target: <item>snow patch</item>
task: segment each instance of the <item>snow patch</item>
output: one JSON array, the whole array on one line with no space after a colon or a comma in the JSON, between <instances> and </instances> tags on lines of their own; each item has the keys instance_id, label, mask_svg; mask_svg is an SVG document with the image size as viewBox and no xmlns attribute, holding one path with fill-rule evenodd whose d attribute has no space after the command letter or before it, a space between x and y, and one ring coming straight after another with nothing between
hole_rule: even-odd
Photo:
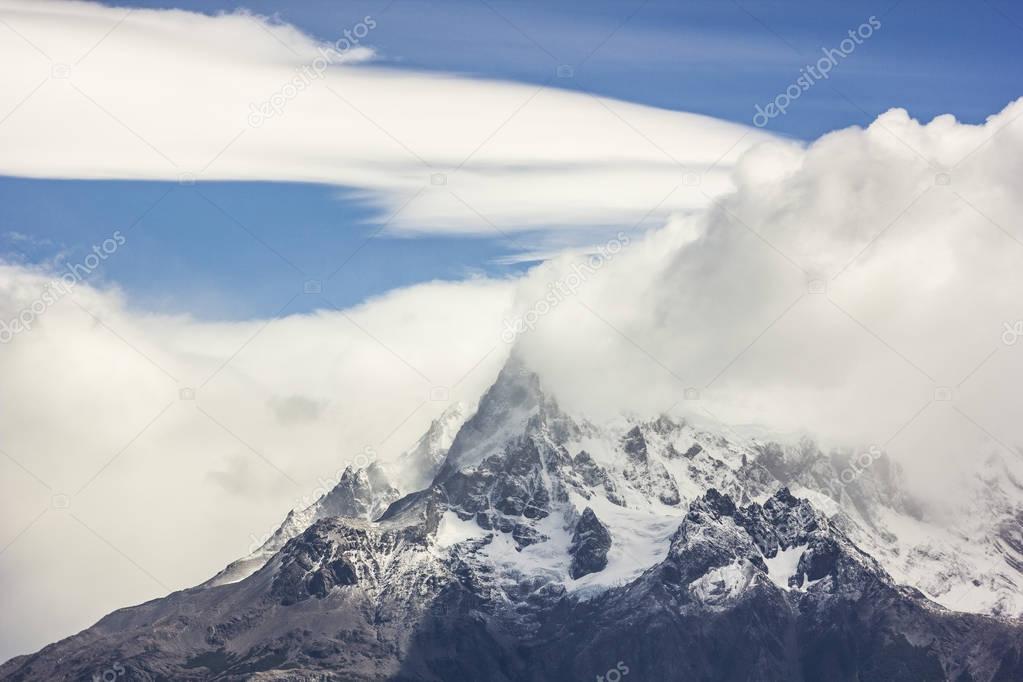
<instances>
[{"instance_id":1,"label":"snow patch","mask_svg":"<svg viewBox=\"0 0 1023 682\"><path fill-rule=\"evenodd\" d=\"M520 576L545 576L551 580L562 581L568 580L568 574L571 558L568 552L571 541L571 536L568 530L562 526L564 522L560 514L552 514L532 526L536 531L548 537L548 539L519 549L511 534L494 531L492 540L481 553L499 572L513 578Z\"/></svg>"},{"instance_id":2,"label":"snow patch","mask_svg":"<svg viewBox=\"0 0 1023 682\"><path fill-rule=\"evenodd\" d=\"M709 571L703 576L692 582L689 588L692 595L701 602L708 603L716 603L737 596L747 589L756 573L756 569L748 560L738 558L735 562Z\"/></svg>"},{"instance_id":3,"label":"snow patch","mask_svg":"<svg viewBox=\"0 0 1023 682\"><path fill-rule=\"evenodd\" d=\"M649 509L633 509L620 507L599 496L585 500L573 492L571 502L579 509L590 506L599 519L608 527L612 535L612 543L608 555L608 565L601 571L573 580L565 575L566 589L570 592L576 592L583 597L594 595L611 587L628 583L665 558L669 549L671 537L682 521L679 511L658 504L659 509L674 511L671 515L650 513Z\"/></svg>"},{"instance_id":4,"label":"snow patch","mask_svg":"<svg viewBox=\"0 0 1023 682\"><path fill-rule=\"evenodd\" d=\"M462 520L453 511L447 511L443 515L439 523L435 539L435 545L440 548L447 548L464 541L481 538L485 533L474 520Z\"/></svg>"},{"instance_id":5,"label":"snow patch","mask_svg":"<svg viewBox=\"0 0 1023 682\"><path fill-rule=\"evenodd\" d=\"M796 574L799 562L807 548L806 544L796 546L783 550L779 550L774 558L763 557L768 569L768 577L778 586L786 590L790 590L788 582L789 578Z\"/></svg>"}]
</instances>

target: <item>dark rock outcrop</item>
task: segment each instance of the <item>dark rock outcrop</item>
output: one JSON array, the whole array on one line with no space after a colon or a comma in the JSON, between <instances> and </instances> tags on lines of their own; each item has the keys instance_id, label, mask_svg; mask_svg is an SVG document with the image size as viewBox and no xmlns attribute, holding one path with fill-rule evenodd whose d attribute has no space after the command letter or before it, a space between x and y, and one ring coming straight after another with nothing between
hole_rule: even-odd
<instances>
[{"instance_id":1,"label":"dark rock outcrop","mask_svg":"<svg viewBox=\"0 0 1023 682\"><path fill-rule=\"evenodd\" d=\"M607 555L612 543L612 537L610 531L597 517L590 507L586 507L575 526L571 545L569 551L573 558L570 568L570 576L574 579L603 570L607 564Z\"/></svg>"},{"instance_id":2,"label":"dark rock outcrop","mask_svg":"<svg viewBox=\"0 0 1023 682\"><path fill-rule=\"evenodd\" d=\"M1008 682L1023 679L1023 626L1016 622L945 611L912 590L896 586L883 569L807 503L782 489L765 503L740 506L714 489L691 503L672 539L666 557L633 581L583 600L540 576L524 579L513 589L498 591L489 567L472 556L487 547L487 537L459 544L446 556L433 543L449 503L438 487L399 501L379 523L337 518L321 520L292 540L258 572L235 584L183 591L133 608L117 611L82 633L0 666L0 680L86 679L118 664L125 680L295 680L447 680L482 679L530 682L593 678L622 662L636 679L697 680L934 682L951 679ZM602 564L611 536L589 508L577 520L572 546L578 576ZM800 552L793 575L773 575L779 551Z\"/></svg>"}]
</instances>

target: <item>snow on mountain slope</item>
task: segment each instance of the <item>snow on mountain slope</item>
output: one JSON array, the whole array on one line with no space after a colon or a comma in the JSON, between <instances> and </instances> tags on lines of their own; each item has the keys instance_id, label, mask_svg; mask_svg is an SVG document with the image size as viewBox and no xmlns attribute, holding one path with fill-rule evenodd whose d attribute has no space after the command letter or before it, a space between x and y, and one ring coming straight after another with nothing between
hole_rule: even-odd
<instances>
[{"instance_id":1,"label":"snow on mountain slope","mask_svg":"<svg viewBox=\"0 0 1023 682\"><path fill-rule=\"evenodd\" d=\"M247 556L233 562L206 583L209 587L236 582L249 576L260 568L290 540L303 532L318 520L338 516L347 518L371 520L380 515L399 495L399 491L390 484L382 467L374 462L363 468L346 467L337 485L305 509L291 511L279 527L262 545Z\"/></svg>"},{"instance_id":2,"label":"snow on mountain slope","mask_svg":"<svg viewBox=\"0 0 1023 682\"><path fill-rule=\"evenodd\" d=\"M363 467L348 466L334 487L306 508L291 510L282 523L262 544L248 555L232 563L205 584L213 586L236 582L252 574L260 568L291 539L297 536L318 520L334 516L372 520L380 516L400 495L426 487L438 470L455 436L466 419L466 406L461 402L450 405L435 421L413 447L403 453L390 465L372 462Z\"/></svg>"},{"instance_id":3,"label":"snow on mountain slope","mask_svg":"<svg viewBox=\"0 0 1023 682\"><path fill-rule=\"evenodd\" d=\"M513 358L456 433L439 469L434 453L450 429L442 425L413 449L437 472L426 487L402 496L381 465L347 469L336 487L305 510L292 512L268 543L200 587L112 614L84 633L0 667L0 679L74 678L119 660L135 679L289 679L330 674L324 679L571 679L591 677L593 660L626 660L642 679L720 679L722 665L738 671L734 679L1014 680L1023 675L1023 627L1019 621L952 613L926 598L932 591L967 608L1012 613L1019 595L1020 514L1010 482L988 475L989 495L975 504L973 548L961 530L940 526L907 495L897 467L880 450L823 452L808 438L785 445L723 431L676 416L600 423L566 413L542 390L540 380Z\"/></svg>"},{"instance_id":4,"label":"snow on mountain slope","mask_svg":"<svg viewBox=\"0 0 1023 682\"><path fill-rule=\"evenodd\" d=\"M500 530L503 534L490 550L496 564L511 575L536 573L559 576L568 590L589 593L631 580L665 556L673 525L689 503L713 487L740 501L763 501L784 486L812 500L902 583L913 586L948 608L1015 617L1023 612L1023 489L1018 482L1023 476L1001 458L989 463L975 481L980 491L972 508L955 516L956 523L929 515L908 493L899 467L877 448L824 452L807 437L785 445L757 436L745 437L726 427L676 416L663 416L651 421L627 418L601 423L563 413L554 399L543 392L539 378L513 357L457 435L434 483L462 504L461 518L476 518L481 531ZM565 555L574 522L587 506L610 531L612 540L604 570L571 579ZM518 462L515 471L497 471L487 458Z\"/></svg>"},{"instance_id":5,"label":"snow on mountain slope","mask_svg":"<svg viewBox=\"0 0 1023 682\"><path fill-rule=\"evenodd\" d=\"M808 546L804 544L781 550L772 558L764 557L764 562L767 566L767 571L770 578L775 584L784 589L789 589L789 581L796 575L799 564Z\"/></svg>"},{"instance_id":6,"label":"snow on mountain slope","mask_svg":"<svg viewBox=\"0 0 1023 682\"><path fill-rule=\"evenodd\" d=\"M901 483L899 469L879 450L823 452L809 439L783 445L666 415L649 422L628 417L602 424L563 413L553 399L543 393L539 379L513 358L457 436L435 482L452 500L462 524L478 538L493 530L501 531L486 550L498 573L516 578L531 574L558 578L569 592L588 594L632 580L665 556L674 524L690 502L714 487L739 500L764 500L785 485L816 502L902 582L916 587L949 608L1010 615L1023 612L1020 571L1010 563L1021 545L1011 523L1012 504L979 516L992 542L977 544L977 535L952 531L925 517ZM609 530L612 539L603 570L574 579L569 574L568 552L573 524L587 506Z\"/></svg>"},{"instance_id":7,"label":"snow on mountain slope","mask_svg":"<svg viewBox=\"0 0 1023 682\"><path fill-rule=\"evenodd\" d=\"M563 413L554 399L544 393L539 378L513 357L469 418L463 405L451 406L411 449L386 468L374 464L365 471L346 471L337 487L307 509L293 511L265 545L218 574L209 585L236 581L254 572L287 542L321 518L336 515L375 519L399 494L435 485L447 495L454 510L444 514L445 524L477 539L498 531L483 553L499 575L513 581L526 574L560 580L568 591L587 595L634 579L665 556L672 531L689 503L713 487L739 501L762 501L784 486L813 501L899 580L948 608L997 615L1023 614L1023 475L1002 457L991 459L976 480L979 492L972 507L951 518L930 518L907 492L898 467L879 449L822 451L808 438L784 445L678 416L662 416L650 422L628 417L600 424ZM574 526L587 506L611 532L603 570L572 578L569 552Z\"/></svg>"}]
</instances>

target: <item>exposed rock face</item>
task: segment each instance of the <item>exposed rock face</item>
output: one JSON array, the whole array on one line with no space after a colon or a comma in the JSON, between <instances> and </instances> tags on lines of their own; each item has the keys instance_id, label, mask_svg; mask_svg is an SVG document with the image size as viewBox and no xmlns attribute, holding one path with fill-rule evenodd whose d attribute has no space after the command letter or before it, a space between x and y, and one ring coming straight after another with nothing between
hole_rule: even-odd
<instances>
[{"instance_id":1,"label":"exposed rock face","mask_svg":"<svg viewBox=\"0 0 1023 682\"><path fill-rule=\"evenodd\" d=\"M422 553L429 549L431 535L435 534L440 517L440 500L436 495L422 498L417 507L406 512L404 524L372 524L333 517L321 519L289 543L278 556L280 563L273 577L270 589L271 596L285 606L313 597L324 598L336 587L353 586L363 582L372 587L386 585L396 576L388 572L394 567L379 563L380 556Z\"/></svg>"},{"instance_id":2,"label":"exposed rock face","mask_svg":"<svg viewBox=\"0 0 1023 682\"><path fill-rule=\"evenodd\" d=\"M504 440L530 430L535 431L539 425L537 418L546 421L556 422L559 416L557 408L540 390L538 377L525 369L521 362L513 359L503 368L494 385L482 396L476 413L468 419L455 437L436 479L443 480L465 467L475 465L495 449L499 450Z\"/></svg>"},{"instance_id":3,"label":"exposed rock face","mask_svg":"<svg viewBox=\"0 0 1023 682\"><path fill-rule=\"evenodd\" d=\"M622 448L626 455L628 463L624 472L624 477L638 489L650 497L654 497L667 505L677 505L680 501L679 492L675 481L661 462L651 459L648 452L647 443L639 426L635 426L622 438Z\"/></svg>"},{"instance_id":4,"label":"exposed rock face","mask_svg":"<svg viewBox=\"0 0 1023 682\"><path fill-rule=\"evenodd\" d=\"M292 538L296 537L312 524L321 519L335 517L370 520L377 518L399 497L399 491L389 482L386 472L378 463L373 462L364 468L347 467L334 487L306 509L290 511L280 527L249 555L232 563L205 584L209 587L237 581L249 576L262 566Z\"/></svg>"},{"instance_id":5,"label":"exposed rock face","mask_svg":"<svg viewBox=\"0 0 1023 682\"><path fill-rule=\"evenodd\" d=\"M552 495L564 498L564 492L559 488L551 490L545 480L543 456L535 440L527 437L508 444L503 454L489 457L477 466L453 474L440 485L454 511L463 519L475 519L480 527L512 534L520 548L541 541L545 537L523 521L543 519L551 513Z\"/></svg>"},{"instance_id":6,"label":"exposed rock face","mask_svg":"<svg viewBox=\"0 0 1023 682\"><path fill-rule=\"evenodd\" d=\"M596 463L590 454L582 449L572 460L572 470L577 476L577 482L580 494L588 499L591 493L587 488L594 488L601 489L609 501L619 506L626 506L618 491L613 479L605 469Z\"/></svg>"},{"instance_id":7,"label":"exposed rock face","mask_svg":"<svg viewBox=\"0 0 1023 682\"><path fill-rule=\"evenodd\" d=\"M582 601L554 585L525 580L513 591L500 591L479 558L488 541L464 541L443 550L437 540L446 510L443 494L437 491L409 500L395 519L379 523L323 518L291 541L264 568L237 584L187 591L112 614L85 632L0 667L2 680L84 679L117 663L128 680L201 679L461 680L466 679L542 680L591 678L623 660L637 679L907 681L961 679L1009 682L1023 676L1023 625L944 611L914 591L897 587L886 573L811 507L782 490L763 505L740 506L714 490L692 503L671 540L667 555L635 580ZM592 510L583 510L574 537L575 557L610 540ZM779 562L780 553L794 551L799 561Z\"/></svg>"},{"instance_id":8,"label":"exposed rock face","mask_svg":"<svg viewBox=\"0 0 1023 682\"><path fill-rule=\"evenodd\" d=\"M486 680L521 681L592 679L623 662L634 680L874 681L911 682L938 680L1005 682L1023 679L1023 626L1018 620L947 611L885 570L914 560L942 564L946 582L968 575L1005 596L1008 614L1023 547L1013 500L1004 490L985 503L1003 516L975 541L993 548L997 569L976 576L949 558L960 546L915 548L908 558L885 555L884 518L918 519L893 465L872 453L870 464L847 453L824 454L808 440L792 448L727 437L669 418L602 427L567 415L541 390L537 378L512 361L455 437L446 458L426 488L401 497L380 466L346 470L334 488L306 510L293 512L265 545L202 586L113 613L82 633L0 666L0 680L90 679L117 664L125 680ZM841 479L853 463L859 472Z\"/></svg>"},{"instance_id":9,"label":"exposed rock face","mask_svg":"<svg viewBox=\"0 0 1023 682\"><path fill-rule=\"evenodd\" d=\"M575 527L569 551L572 556L572 561L569 572L570 576L574 579L603 570L607 564L607 555L612 543L612 536L608 529L597 517L588 506L583 512Z\"/></svg>"},{"instance_id":10,"label":"exposed rock face","mask_svg":"<svg viewBox=\"0 0 1023 682\"><path fill-rule=\"evenodd\" d=\"M1022 669L1020 626L971 615L950 613L934 607L913 591L895 587L888 577L834 529L798 530L770 530L775 542L785 537L806 547L795 571L804 579L802 588L777 585L786 575L771 576L757 543L741 524L769 524L773 513L756 505L737 509L729 498L709 492L687 515L673 540L669 557L633 583L592 600L578 602L538 634L553 638L534 651L534 664L556 679L583 679L595 673L592 661L625 661L637 679L684 680L880 680L906 682L921 680L1009 680ZM780 500L772 501L776 512L790 521L795 508ZM976 646L983 654L975 660L967 651ZM575 654L569 657L558 653L569 649Z\"/></svg>"},{"instance_id":11,"label":"exposed rock face","mask_svg":"<svg viewBox=\"0 0 1023 682\"><path fill-rule=\"evenodd\" d=\"M630 462L637 465L645 465L649 460L649 458L646 441L639 426L635 426L622 438L622 447L624 451L628 456Z\"/></svg>"},{"instance_id":12,"label":"exposed rock face","mask_svg":"<svg viewBox=\"0 0 1023 682\"><path fill-rule=\"evenodd\" d=\"M374 462L362 469L346 468L338 484L321 500L317 516L321 518L335 516L372 520L380 516L399 496L398 490L390 484L386 473L378 463Z\"/></svg>"},{"instance_id":13,"label":"exposed rock face","mask_svg":"<svg viewBox=\"0 0 1023 682\"><path fill-rule=\"evenodd\" d=\"M325 539L316 535L325 522L320 521L303 534L303 543L297 547L294 553L288 556L274 580L271 593L281 600L281 604L286 606L311 597L323 598L337 585L355 585L358 581L356 566L342 554L336 557L330 556L332 549Z\"/></svg>"},{"instance_id":14,"label":"exposed rock face","mask_svg":"<svg viewBox=\"0 0 1023 682\"><path fill-rule=\"evenodd\" d=\"M998 528L998 542L1006 564L1017 571L1023 573L1023 510L1019 510L1015 518L1005 519Z\"/></svg>"}]
</instances>

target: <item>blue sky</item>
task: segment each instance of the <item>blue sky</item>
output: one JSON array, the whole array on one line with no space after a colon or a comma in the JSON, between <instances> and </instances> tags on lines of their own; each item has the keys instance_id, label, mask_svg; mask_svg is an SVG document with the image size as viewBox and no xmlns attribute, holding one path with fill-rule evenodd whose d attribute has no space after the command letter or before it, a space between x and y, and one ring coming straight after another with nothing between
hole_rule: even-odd
<instances>
[{"instance_id":1,"label":"blue sky","mask_svg":"<svg viewBox=\"0 0 1023 682\"><path fill-rule=\"evenodd\" d=\"M368 14L379 24L368 40L384 66L553 85L675 110L694 111L748 125L756 104L766 103L793 81L803 67L873 14L883 27L824 83L810 90L787 115L770 121L767 130L806 141L843 126L867 124L882 111L898 105L923 121L947 112L966 122L979 122L1023 93L1023 9L1009 2L828 2L809 5L792 2L501 2L474 0L459 2L185 2L116 2L121 6L170 7L211 13L243 7L255 13L276 16L323 40L331 40ZM518 247L501 237L420 236L413 239L377 233L385 217L345 188L282 183L203 183L193 187L163 182L0 179L0 247L10 260L45 263L59 252L72 261L115 229L126 229L159 200L132 229L127 256L109 260L93 277L123 287L135 308L165 312L187 312L202 318L238 319L312 310L323 300L301 296L282 309L307 278L321 280L327 297L338 306L349 306L383 292L420 281L514 274L525 266L498 262ZM561 63L574 67L570 79L554 76Z\"/></svg>"}]
</instances>

